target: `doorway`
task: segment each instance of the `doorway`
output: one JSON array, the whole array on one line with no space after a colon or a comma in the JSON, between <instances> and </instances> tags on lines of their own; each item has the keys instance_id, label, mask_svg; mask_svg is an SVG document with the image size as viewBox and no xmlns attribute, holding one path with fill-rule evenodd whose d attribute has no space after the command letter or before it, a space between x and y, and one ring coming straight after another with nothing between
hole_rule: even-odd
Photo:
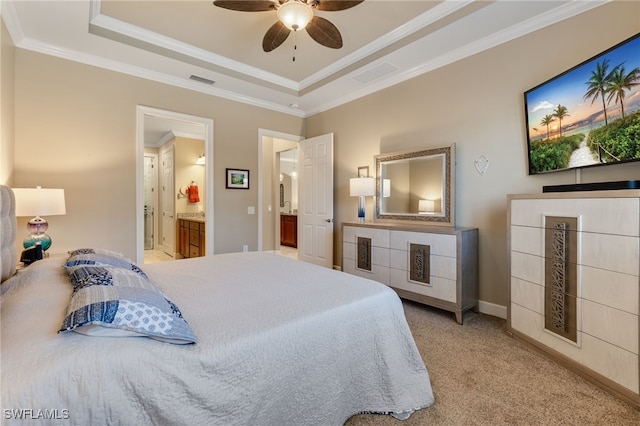
<instances>
[{"instance_id":1,"label":"doorway","mask_svg":"<svg viewBox=\"0 0 640 426\"><path fill-rule=\"evenodd\" d=\"M298 148L298 143L304 137L263 129L259 129L258 134L258 183L258 251L272 251L278 253L280 249L280 205L279 192L280 152Z\"/></svg>"},{"instance_id":2,"label":"doorway","mask_svg":"<svg viewBox=\"0 0 640 426\"><path fill-rule=\"evenodd\" d=\"M333 133L308 139L302 137L263 129L259 129L258 136L258 250L281 253L280 237L279 192L279 153L298 148L297 172L298 178L297 259L333 268Z\"/></svg>"},{"instance_id":3,"label":"doorway","mask_svg":"<svg viewBox=\"0 0 640 426\"><path fill-rule=\"evenodd\" d=\"M167 134L171 130L173 137L180 135L189 138L197 135L204 140L204 152L205 160L204 170L205 182L210 184L205 186L204 200L205 234L206 255L214 254L214 211L213 158L214 152L213 129L214 123L212 119L205 118L143 106L138 106L136 111L137 129L136 204L136 254L137 262L144 263L145 245L145 218L145 195L145 143L146 139L155 140L157 144L163 145L169 136L162 137L162 133ZM158 237L161 233L158 229L159 216L158 211L158 204L161 191L157 190L155 198L156 202L154 220L154 248L158 247ZM175 200L174 194L175 190L171 192L171 199ZM156 170L162 167L158 163Z\"/></svg>"}]
</instances>

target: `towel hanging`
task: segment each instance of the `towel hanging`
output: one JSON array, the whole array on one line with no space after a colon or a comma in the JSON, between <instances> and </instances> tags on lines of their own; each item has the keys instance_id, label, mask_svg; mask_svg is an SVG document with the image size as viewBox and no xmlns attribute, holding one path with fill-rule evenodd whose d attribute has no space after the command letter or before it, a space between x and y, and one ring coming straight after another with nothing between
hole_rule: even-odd
<instances>
[{"instance_id":1,"label":"towel hanging","mask_svg":"<svg viewBox=\"0 0 640 426\"><path fill-rule=\"evenodd\" d=\"M200 202L198 186L196 182L194 181L193 180L187 189L187 193L189 200L190 203L196 203Z\"/></svg>"}]
</instances>

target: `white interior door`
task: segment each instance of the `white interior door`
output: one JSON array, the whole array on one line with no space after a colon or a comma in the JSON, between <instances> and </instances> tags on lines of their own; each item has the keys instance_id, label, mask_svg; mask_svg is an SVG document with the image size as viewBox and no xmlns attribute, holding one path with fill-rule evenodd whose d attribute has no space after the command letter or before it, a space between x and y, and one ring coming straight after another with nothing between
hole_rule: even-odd
<instances>
[{"instance_id":1,"label":"white interior door","mask_svg":"<svg viewBox=\"0 0 640 426\"><path fill-rule=\"evenodd\" d=\"M163 169L162 174L162 241L163 251L169 255L174 256L175 225L174 214L175 205L174 202L174 150L172 146L162 153L162 165Z\"/></svg>"},{"instance_id":2,"label":"white interior door","mask_svg":"<svg viewBox=\"0 0 640 426\"><path fill-rule=\"evenodd\" d=\"M333 155L333 134L328 134L300 141L299 146L298 163L299 169L298 174L299 180L298 184L299 192L298 200L299 204L298 213L298 259L330 268L333 266Z\"/></svg>"}]
</instances>

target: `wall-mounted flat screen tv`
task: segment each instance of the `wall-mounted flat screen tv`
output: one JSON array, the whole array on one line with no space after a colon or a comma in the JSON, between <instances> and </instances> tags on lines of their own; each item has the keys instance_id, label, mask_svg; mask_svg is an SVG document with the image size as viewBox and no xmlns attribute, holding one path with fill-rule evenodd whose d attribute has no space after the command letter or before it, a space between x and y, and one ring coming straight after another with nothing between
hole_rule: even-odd
<instances>
[{"instance_id":1,"label":"wall-mounted flat screen tv","mask_svg":"<svg viewBox=\"0 0 640 426\"><path fill-rule=\"evenodd\" d=\"M527 135L528 166L530 175L586 167L615 164L640 160L640 33L524 93Z\"/></svg>"}]
</instances>

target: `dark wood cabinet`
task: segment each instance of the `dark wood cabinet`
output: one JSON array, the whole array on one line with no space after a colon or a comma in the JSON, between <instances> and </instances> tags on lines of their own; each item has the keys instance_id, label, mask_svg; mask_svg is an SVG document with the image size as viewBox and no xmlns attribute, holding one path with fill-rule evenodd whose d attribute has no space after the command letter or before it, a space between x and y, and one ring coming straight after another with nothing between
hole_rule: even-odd
<instances>
[{"instance_id":1,"label":"dark wood cabinet","mask_svg":"<svg viewBox=\"0 0 640 426\"><path fill-rule=\"evenodd\" d=\"M280 244L283 245L292 247L297 248L297 215L280 214Z\"/></svg>"},{"instance_id":2,"label":"dark wood cabinet","mask_svg":"<svg viewBox=\"0 0 640 426\"><path fill-rule=\"evenodd\" d=\"M205 255L205 223L203 222L189 220L183 219L179 219L178 243L179 253L183 258L200 257Z\"/></svg>"}]
</instances>

